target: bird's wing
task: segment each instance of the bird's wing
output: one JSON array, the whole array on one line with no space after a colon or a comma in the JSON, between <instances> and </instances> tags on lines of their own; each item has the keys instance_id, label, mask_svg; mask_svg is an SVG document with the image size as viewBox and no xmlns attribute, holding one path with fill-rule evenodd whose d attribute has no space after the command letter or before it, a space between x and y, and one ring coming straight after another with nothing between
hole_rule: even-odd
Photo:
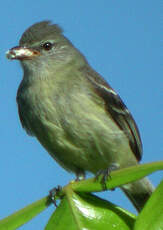
<instances>
[{"instance_id":1,"label":"bird's wing","mask_svg":"<svg viewBox=\"0 0 163 230\"><path fill-rule=\"evenodd\" d=\"M105 104L106 110L111 116L113 120L125 134L127 137L129 141L130 146L138 161L142 160L141 159L142 153L142 144L139 132L136 124L131 114L119 96L109 85L99 74L89 67L85 66L81 70L91 84L91 85L98 95L103 99Z\"/></svg>"}]
</instances>

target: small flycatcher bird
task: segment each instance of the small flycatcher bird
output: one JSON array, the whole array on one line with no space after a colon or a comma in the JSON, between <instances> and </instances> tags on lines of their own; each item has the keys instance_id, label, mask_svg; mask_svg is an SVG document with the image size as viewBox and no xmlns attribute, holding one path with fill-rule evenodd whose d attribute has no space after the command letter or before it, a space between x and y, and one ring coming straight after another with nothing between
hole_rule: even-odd
<instances>
[{"instance_id":1,"label":"small flycatcher bird","mask_svg":"<svg viewBox=\"0 0 163 230\"><path fill-rule=\"evenodd\" d=\"M67 170L75 173L78 178L84 178L87 171L96 174L101 170L106 170L114 165L120 168L137 165L141 158L142 154L142 145L139 132L132 116L127 108L115 91L110 86L89 64L83 55L72 44L63 34L62 30L59 26L48 21L43 21L33 25L24 32L20 40L19 45L11 49L7 53L8 59L15 59L19 60L24 71L24 76L17 93L17 99L19 115L23 128L25 128L28 134L35 136L38 140L54 159L63 167ZM148 179L145 178L130 184L121 187L135 206L138 211L141 210L154 189Z\"/></svg>"}]
</instances>

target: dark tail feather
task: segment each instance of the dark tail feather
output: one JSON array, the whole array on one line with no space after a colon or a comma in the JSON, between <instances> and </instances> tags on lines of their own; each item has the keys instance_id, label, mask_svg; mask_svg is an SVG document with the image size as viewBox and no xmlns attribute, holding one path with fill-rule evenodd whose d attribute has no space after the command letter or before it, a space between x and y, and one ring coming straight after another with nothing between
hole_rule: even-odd
<instances>
[{"instance_id":1,"label":"dark tail feather","mask_svg":"<svg viewBox=\"0 0 163 230\"><path fill-rule=\"evenodd\" d=\"M123 191L131 201L139 213L141 211L144 206L146 202L147 201L154 190L154 187L147 178L143 178L142 180L136 181L132 183L121 186L121 188Z\"/></svg>"}]
</instances>

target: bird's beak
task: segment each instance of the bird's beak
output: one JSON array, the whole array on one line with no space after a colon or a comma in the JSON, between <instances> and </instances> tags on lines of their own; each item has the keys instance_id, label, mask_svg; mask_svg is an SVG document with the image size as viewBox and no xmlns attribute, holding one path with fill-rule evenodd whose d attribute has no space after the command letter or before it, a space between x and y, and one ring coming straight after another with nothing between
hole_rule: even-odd
<instances>
[{"instance_id":1,"label":"bird's beak","mask_svg":"<svg viewBox=\"0 0 163 230\"><path fill-rule=\"evenodd\" d=\"M19 46L15 46L17 47L14 47L6 52L6 56L7 58L12 60L14 59L21 60L19 61L23 60L27 60L31 59L36 56L39 56L40 54L40 52L36 50L29 48Z\"/></svg>"}]
</instances>

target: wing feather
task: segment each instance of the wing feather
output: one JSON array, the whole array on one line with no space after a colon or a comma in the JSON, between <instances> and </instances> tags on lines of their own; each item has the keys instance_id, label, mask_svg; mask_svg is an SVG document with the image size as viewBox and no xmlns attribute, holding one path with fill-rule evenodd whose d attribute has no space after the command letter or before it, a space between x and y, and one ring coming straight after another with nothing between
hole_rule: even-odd
<instances>
[{"instance_id":1,"label":"wing feather","mask_svg":"<svg viewBox=\"0 0 163 230\"><path fill-rule=\"evenodd\" d=\"M125 134L128 138L131 149L135 155L138 161L141 160L142 152L142 144L139 132L136 124L131 114L119 96L110 86L99 74L89 67L85 66L81 71L85 74L88 80L91 84L93 88L96 92L104 101L106 110L111 116L113 120Z\"/></svg>"}]
</instances>

